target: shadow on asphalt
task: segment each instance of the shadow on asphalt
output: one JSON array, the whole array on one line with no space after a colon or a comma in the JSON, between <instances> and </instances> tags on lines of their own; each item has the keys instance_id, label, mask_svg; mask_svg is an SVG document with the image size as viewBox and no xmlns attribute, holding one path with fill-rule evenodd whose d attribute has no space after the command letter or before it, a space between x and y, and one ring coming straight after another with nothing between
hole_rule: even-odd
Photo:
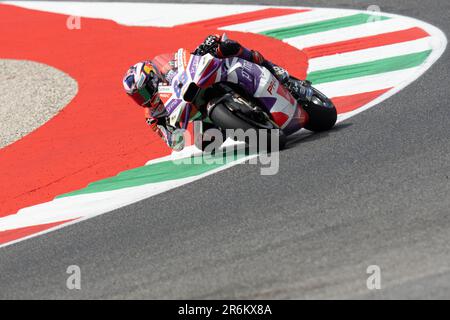
<instances>
[{"instance_id":1,"label":"shadow on asphalt","mask_svg":"<svg viewBox=\"0 0 450 320\"><path fill-rule=\"evenodd\" d=\"M289 136L285 150L287 150L293 148L299 144L301 143L310 142L322 139L327 137L334 132L338 132L339 131L347 128L353 125L353 123L349 123L347 122L345 123L341 123L337 124L334 128L328 131L320 133L313 133L309 131L303 131L290 137Z\"/></svg>"}]
</instances>

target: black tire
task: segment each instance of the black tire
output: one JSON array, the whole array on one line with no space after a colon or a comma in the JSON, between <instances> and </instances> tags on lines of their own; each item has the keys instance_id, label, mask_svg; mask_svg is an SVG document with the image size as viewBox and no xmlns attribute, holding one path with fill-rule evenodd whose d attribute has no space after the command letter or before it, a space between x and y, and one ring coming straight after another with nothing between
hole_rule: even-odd
<instances>
[{"instance_id":1,"label":"black tire","mask_svg":"<svg viewBox=\"0 0 450 320\"><path fill-rule=\"evenodd\" d=\"M230 129L236 130L241 129L245 131L250 129L255 130L263 129L262 127L258 127L246 121L242 118L238 116L231 111L227 107L224 103L219 102L219 103L213 106L209 112L209 116L216 126L217 126L223 130ZM278 130L278 136L279 148L280 150L284 148L286 143L286 137L284 133L280 130ZM271 140L268 134L267 152L271 150L270 142ZM259 136L258 138L258 147L259 145ZM247 143L249 141L244 141Z\"/></svg>"},{"instance_id":2,"label":"black tire","mask_svg":"<svg viewBox=\"0 0 450 320\"><path fill-rule=\"evenodd\" d=\"M336 123L337 119L337 111L332 101L319 91L313 87L314 94L310 102L306 103L303 107L307 113L309 117L308 123L305 127L305 129L315 132L321 132L329 130L333 128Z\"/></svg>"},{"instance_id":3,"label":"black tire","mask_svg":"<svg viewBox=\"0 0 450 320\"><path fill-rule=\"evenodd\" d=\"M208 130L217 128L215 126L209 123L202 123L204 132L201 136L197 137L195 137L194 143L197 148L203 151L210 145L214 142L215 142L214 136L211 137L207 132ZM223 143L226 139L225 134L222 134L222 141Z\"/></svg>"}]
</instances>

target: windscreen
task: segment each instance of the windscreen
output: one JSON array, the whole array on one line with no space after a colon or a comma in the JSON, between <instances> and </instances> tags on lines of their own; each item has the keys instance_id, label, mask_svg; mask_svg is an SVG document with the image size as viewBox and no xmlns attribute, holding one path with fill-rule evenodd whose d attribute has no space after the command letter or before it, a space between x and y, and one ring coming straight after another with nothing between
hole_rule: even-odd
<instances>
[{"instance_id":1,"label":"windscreen","mask_svg":"<svg viewBox=\"0 0 450 320\"><path fill-rule=\"evenodd\" d=\"M168 53L164 54L161 54L153 58L152 61L153 63L156 67L163 75L167 73L167 72L175 67L175 58L174 60L175 54L173 53Z\"/></svg>"}]
</instances>

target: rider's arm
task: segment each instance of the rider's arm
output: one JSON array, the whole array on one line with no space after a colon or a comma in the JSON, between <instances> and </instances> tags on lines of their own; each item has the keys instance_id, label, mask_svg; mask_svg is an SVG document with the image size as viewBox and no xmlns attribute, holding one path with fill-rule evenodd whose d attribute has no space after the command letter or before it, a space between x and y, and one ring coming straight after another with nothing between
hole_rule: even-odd
<instances>
[{"instance_id":1,"label":"rider's arm","mask_svg":"<svg viewBox=\"0 0 450 320\"><path fill-rule=\"evenodd\" d=\"M219 35L210 35L205 40L196 50L202 54L210 53L220 58L238 57L265 67L283 83L289 79L289 75L286 70L277 66L268 60L266 60L260 52L246 48L236 41L230 39L222 40Z\"/></svg>"},{"instance_id":2,"label":"rider's arm","mask_svg":"<svg viewBox=\"0 0 450 320\"><path fill-rule=\"evenodd\" d=\"M159 135L166 143L169 147L171 147L171 143L170 134L166 128L165 127L165 121L162 120L164 119L159 119L156 117L152 116L152 113L148 107L144 107L144 114L146 121L146 122L152 130L153 131Z\"/></svg>"},{"instance_id":3,"label":"rider's arm","mask_svg":"<svg viewBox=\"0 0 450 320\"><path fill-rule=\"evenodd\" d=\"M220 42L217 48L217 55L219 58L238 57L251 62L261 65L265 60L261 53L257 51L248 49L244 47L236 41L228 39Z\"/></svg>"},{"instance_id":4,"label":"rider's arm","mask_svg":"<svg viewBox=\"0 0 450 320\"><path fill-rule=\"evenodd\" d=\"M195 52L197 54L204 55L202 54L210 53L219 58L238 57L254 63L261 64L264 62L264 58L258 51L250 50L244 47L236 41L230 39L222 40L219 35L209 35L200 46L198 46Z\"/></svg>"},{"instance_id":5,"label":"rider's arm","mask_svg":"<svg viewBox=\"0 0 450 320\"><path fill-rule=\"evenodd\" d=\"M168 127L166 121L164 117L157 118L150 115L149 109L145 111L146 122L152 130L160 136L165 142L169 147L177 151L181 150L184 146L180 140L179 135L175 134L173 129Z\"/></svg>"}]
</instances>

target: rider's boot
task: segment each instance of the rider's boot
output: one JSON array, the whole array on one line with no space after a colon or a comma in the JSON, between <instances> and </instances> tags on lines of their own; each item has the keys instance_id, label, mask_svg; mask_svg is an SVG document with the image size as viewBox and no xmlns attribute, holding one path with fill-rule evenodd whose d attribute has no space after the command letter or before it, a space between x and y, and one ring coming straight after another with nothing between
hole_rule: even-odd
<instances>
[{"instance_id":1,"label":"rider's boot","mask_svg":"<svg viewBox=\"0 0 450 320\"><path fill-rule=\"evenodd\" d=\"M305 81L294 79L291 78L285 85L294 97L295 98L301 102L310 102L314 92L309 81L305 80Z\"/></svg>"},{"instance_id":2,"label":"rider's boot","mask_svg":"<svg viewBox=\"0 0 450 320\"><path fill-rule=\"evenodd\" d=\"M311 87L311 83L308 81L303 81L294 79L290 77L288 72L283 68L267 60L264 60L261 65L265 67L286 87L296 99L305 102L310 101L313 94L313 91Z\"/></svg>"}]
</instances>

